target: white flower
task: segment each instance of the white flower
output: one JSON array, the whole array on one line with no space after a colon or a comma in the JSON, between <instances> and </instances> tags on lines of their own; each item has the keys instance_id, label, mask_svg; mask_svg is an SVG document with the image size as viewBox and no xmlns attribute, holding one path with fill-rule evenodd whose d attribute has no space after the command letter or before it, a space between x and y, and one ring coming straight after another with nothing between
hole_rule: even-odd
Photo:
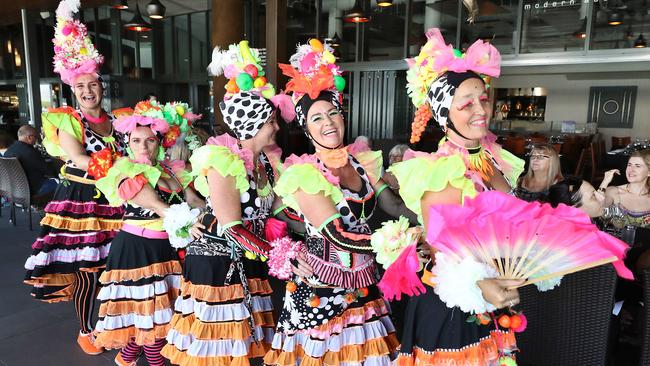
<instances>
[{"instance_id":1,"label":"white flower","mask_svg":"<svg viewBox=\"0 0 650 366\"><path fill-rule=\"evenodd\" d=\"M192 225L197 222L197 219L200 213L200 209L191 209L187 203L183 202L184 203L171 205L166 211L163 221L163 226L169 235L169 240L172 246L173 247L179 249L186 247L193 240L189 232Z\"/></svg>"}]
</instances>

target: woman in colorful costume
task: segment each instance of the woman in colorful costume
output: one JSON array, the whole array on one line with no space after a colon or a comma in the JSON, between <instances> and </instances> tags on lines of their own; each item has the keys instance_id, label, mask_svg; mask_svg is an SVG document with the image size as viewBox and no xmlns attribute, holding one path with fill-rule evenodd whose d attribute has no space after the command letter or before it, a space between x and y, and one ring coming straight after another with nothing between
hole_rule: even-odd
<instances>
[{"instance_id":1,"label":"woman in colorful costume","mask_svg":"<svg viewBox=\"0 0 650 366\"><path fill-rule=\"evenodd\" d=\"M316 154L298 157L294 155L286 159L283 173L274 190L289 207L296 211L304 222L307 230L304 252L314 274L305 278L296 276L287 286L284 305L272 347L263 360L268 365L323 365L346 364L386 365L390 363L390 355L398 345L388 307L378 291L376 267L370 244L370 230L367 223L377 204L393 216L408 215L415 219L382 180L382 152L371 151L356 144L347 147L343 146L345 127L340 93L346 85L339 68L335 63L331 48L312 39L309 45L300 45L295 55L291 57L291 65L280 65L284 73L293 79L287 84L287 91L292 91L298 122L316 149Z\"/></svg>"},{"instance_id":2,"label":"woman in colorful costume","mask_svg":"<svg viewBox=\"0 0 650 366\"><path fill-rule=\"evenodd\" d=\"M486 84L481 75L498 77L500 72L500 55L494 47L479 40L470 47L464 55L445 43L438 28L427 31L428 40L417 57L408 61L410 66L407 75L409 95L418 109L413 126L412 141L417 141L431 115L446 133L435 154L407 151L403 162L393 165L389 170L398 180L402 197L409 208L418 214L420 224L428 223L428 208L434 204L462 204L464 199L473 197L485 190L512 191L523 168L523 162L495 143L495 136L488 131L491 107ZM469 313L480 314L516 304L519 300L517 290L506 290L519 282L484 278L488 272L485 265L472 261L468 264L455 262L438 252L427 264L422 278L426 291L422 294L411 298L407 306L402 342L397 365L495 365L514 363L509 354L517 348L512 332L490 331L490 326L468 323ZM444 277L454 281L431 282L442 277L443 271L458 271Z\"/></svg>"},{"instance_id":3,"label":"woman in colorful costume","mask_svg":"<svg viewBox=\"0 0 650 366\"><path fill-rule=\"evenodd\" d=\"M206 145L195 150L190 160L195 187L207 200L207 213L203 219L206 229L202 238L187 245L180 295L175 304L175 313L163 355L176 365L249 365L249 358L262 357L269 348L275 325L266 265L262 262L268 255L269 245L265 239L265 222L271 215L275 196L272 189L275 179L279 150L264 150L272 145L277 131L276 112L279 108L285 120L293 120L293 110L290 98L283 94L276 95L273 85L266 82L260 64L258 50L249 48L247 40L223 50L215 48L209 70L213 76L224 74L229 79L224 100L218 105L225 122L236 137L225 134L209 139Z\"/></svg>"},{"instance_id":4,"label":"woman in colorful costume","mask_svg":"<svg viewBox=\"0 0 650 366\"><path fill-rule=\"evenodd\" d=\"M32 246L33 252L26 262L25 283L33 285L32 295L38 299L49 302L73 300L81 329L77 341L85 353L95 355L101 353L103 349L94 345L92 314L97 288L99 274L104 266L111 242L121 225L123 210L119 207L111 207L104 196L95 187L95 179L101 178L111 164L114 157L123 153L123 140L120 133L113 129L114 116L105 112L101 107L103 88L99 73L103 58L96 50L87 34L85 25L72 18L79 6L79 0L64 0L57 9L57 22L54 41L54 70L60 74L63 82L71 86L78 105L78 109L67 107L51 110L42 116L45 147L50 155L66 161L62 171L63 179L57 188L53 198L45 208L46 215L41 222L41 233Z\"/></svg>"},{"instance_id":5,"label":"woman in colorful costume","mask_svg":"<svg viewBox=\"0 0 650 366\"><path fill-rule=\"evenodd\" d=\"M143 350L149 364L155 366L165 364L160 352L163 347L173 313L172 307L180 286L181 265L175 249L170 244L169 235L163 227L163 218L179 214L174 209L185 200L195 207L205 206L203 200L187 187L189 180L175 175L170 166L160 164L164 157L163 141L170 139L170 122L181 113L193 118L191 111L168 104L162 107L153 102L139 102L133 115L118 118L114 127L124 134L128 147L128 156L119 160L109 169L107 176L97 181L97 187L105 194L111 205L125 207L124 222L120 231L113 240L104 272L99 279L102 286L97 297L101 302L96 330L96 344L108 348L122 348L114 361L119 365L135 365L136 358ZM194 233L198 237L200 224L195 224Z\"/></svg>"}]
</instances>

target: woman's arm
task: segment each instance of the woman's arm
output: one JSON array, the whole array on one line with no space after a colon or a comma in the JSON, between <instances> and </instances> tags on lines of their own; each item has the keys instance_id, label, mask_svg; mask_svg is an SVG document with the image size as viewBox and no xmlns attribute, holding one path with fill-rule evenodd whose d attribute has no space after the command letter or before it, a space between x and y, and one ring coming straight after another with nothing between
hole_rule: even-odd
<instances>
[{"instance_id":1,"label":"woman's arm","mask_svg":"<svg viewBox=\"0 0 650 366\"><path fill-rule=\"evenodd\" d=\"M413 225L418 225L417 215L406 207L402 199L394 193L384 181L380 179L373 188L375 192L379 192L377 198L380 208L391 216L396 217L403 216L409 219L410 223Z\"/></svg>"},{"instance_id":2,"label":"woman's arm","mask_svg":"<svg viewBox=\"0 0 650 366\"><path fill-rule=\"evenodd\" d=\"M188 187L184 189L184 193L186 202L192 207L195 208L202 208L202 209L206 207L206 203L205 202L192 188L188 186Z\"/></svg>"},{"instance_id":3,"label":"woman's arm","mask_svg":"<svg viewBox=\"0 0 650 366\"><path fill-rule=\"evenodd\" d=\"M85 171L88 169L88 165L90 158L87 154L82 144L74 137L70 134L64 131L59 130L59 139L61 148L63 149L69 159L72 160L77 167Z\"/></svg>"},{"instance_id":4,"label":"woman's arm","mask_svg":"<svg viewBox=\"0 0 650 366\"><path fill-rule=\"evenodd\" d=\"M152 210L158 215L162 218L164 218L166 213L166 209L169 208L169 205L162 201L159 196L153 188L148 183L143 185L141 189L130 199L131 202L143 208L147 209Z\"/></svg>"},{"instance_id":5,"label":"woman's arm","mask_svg":"<svg viewBox=\"0 0 650 366\"><path fill-rule=\"evenodd\" d=\"M272 210L275 214L274 217L286 223L289 229L293 232L299 234L305 234L306 230L303 222L296 217L295 218L287 214L287 208L279 197L276 197L274 201L272 206Z\"/></svg>"}]
</instances>

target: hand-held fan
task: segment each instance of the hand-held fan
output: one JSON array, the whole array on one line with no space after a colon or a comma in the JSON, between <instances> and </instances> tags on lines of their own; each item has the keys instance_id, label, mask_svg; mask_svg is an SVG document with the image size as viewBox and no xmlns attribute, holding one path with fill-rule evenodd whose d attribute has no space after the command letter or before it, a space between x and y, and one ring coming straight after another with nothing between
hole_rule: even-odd
<instances>
[{"instance_id":1,"label":"hand-held fan","mask_svg":"<svg viewBox=\"0 0 650 366\"><path fill-rule=\"evenodd\" d=\"M527 280L522 286L558 278L564 275L612 262L621 277L630 279L634 276L624 265L622 260L628 247L625 243L600 231L591 222L588 216L578 209L564 205L554 208L550 205L536 202L527 202L497 191L488 191L465 201L464 205L433 205L430 209L429 224L427 228L427 239L431 246L459 261L467 257L494 267L499 274L499 278Z\"/></svg>"}]
</instances>

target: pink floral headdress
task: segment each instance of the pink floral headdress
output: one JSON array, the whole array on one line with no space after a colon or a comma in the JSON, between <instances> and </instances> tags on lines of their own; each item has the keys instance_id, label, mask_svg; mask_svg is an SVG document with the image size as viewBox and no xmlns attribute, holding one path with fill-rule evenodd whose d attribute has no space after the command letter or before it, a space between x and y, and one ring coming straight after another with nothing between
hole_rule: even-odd
<instances>
[{"instance_id":1,"label":"pink floral headdress","mask_svg":"<svg viewBox=\"0 0 650 366\"><path fill-rule=\"evenodd\" d=\"M64 0L60 2L56 11L57 23L55 30L55 35L53 40L54 46L54 54L53 63L55 72L60 74L62 82L72 86L78 76L85 74L94 74L98 76L99 70L104 60L103 56L99 53L93 44L87 32L86 26L77 20L73 19L73 15L78 12L80 5L80 0Z\"/></svg>"}]
</instances>

